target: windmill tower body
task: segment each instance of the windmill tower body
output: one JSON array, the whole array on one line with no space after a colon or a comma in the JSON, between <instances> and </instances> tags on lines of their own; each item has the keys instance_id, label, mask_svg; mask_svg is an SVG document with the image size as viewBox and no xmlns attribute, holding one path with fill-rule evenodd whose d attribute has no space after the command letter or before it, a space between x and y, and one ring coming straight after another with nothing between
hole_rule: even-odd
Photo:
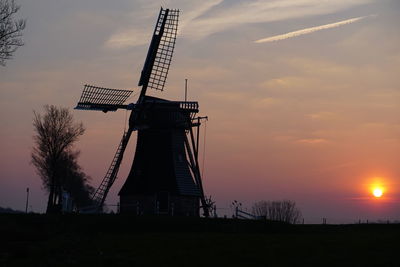
<instances>
[{"instance_id":1,"label":"windmill tower body","mask_svg":"<svg viewBox=\"0 0 400 267\"><path fill-rule=\"evenodd\" d=\"M92 197L95 206L89 210L101 211L106 197L116 178L126 148L130 137L133 131L137 131L137 141L134 159L129 175L119 193L120 199L120 212L140 215L145 214L159 214L193 216L199 216L199 209L202 208L206 217L209 213L207 203L204 195L198 161L199 131L201 117L196 117L198 110L198 102L172 101L146 95L147 88L163 91L171 61L177 33L179 10L171 10L161 8L145 62L138 85L142 87L137 103L124 104L133 91L110 89L86 85L76 108L87 110L115 111L119 109L131 110L128 130L124 133L110 166L104 178ZM197 136L195 137L193 129L197 127Z\"/></svg>"},{"instance_id":2,"label":"windmill tower body","mask_svg":"<svg viewBox=\"0 0 400 267\"><path fill-rule=\"evenodd\" d=\"M120 209L121 213L131 212L139 214L161 214L198 216L200 198L201 193L193 178L186 155L185 147L186 133L189 128L193 111L181 107L183 102L176 102L150 97L146 97L144 105L146 110L136 122L141 125L138 131L137 141L134 159L131 170L119 194L120 198ZM198 107L196 102L190 102L194 106Z\"/></svg>"}]
</instances>

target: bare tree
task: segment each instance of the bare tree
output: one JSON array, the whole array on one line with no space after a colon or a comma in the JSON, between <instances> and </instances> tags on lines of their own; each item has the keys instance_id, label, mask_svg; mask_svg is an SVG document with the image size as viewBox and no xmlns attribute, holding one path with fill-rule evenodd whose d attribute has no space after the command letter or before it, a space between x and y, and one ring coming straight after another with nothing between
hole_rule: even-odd
<instances>
[{"instance_id":1,"label":"bare tree","mask_svg":"<svg viewBox=\"0 0 400 267\"><path fill-rule=\"evenodd\" d=\"M74 123L72 114L65 108L59 108L52 105L51 106L45 105L45 115L34 112L34 117L33 124L35 133L34 138L35 145L33 148L31 156L32 162L41 178L45 188L49 191L49 195L47 209L47 213L56 212L60 210L62 199L62 188L65 183L66 168L68 164L74 164L73 157L72 146L84 132L84 128L82 123Z\"/></svg>"},{"instance_id":2,"label":"bare tree","mask_svg":"<svg viewBox=\"0 0 400 267\"><path fill-rule=\"evenodd\" d=\"M14 0L0 0L0 65L5 66L7 60L11 59L13 55L17 48L23 45L22 36L22 32L26 25L26 20L22 19L15 19L14 16L20 8L20 6L16 5Z\"/></svg>"},{"instance_id":3,"label":"bare tree","mask_svg":"<svg viewBox=\"0 0 400 267\"><path fill-rule=\"evenodd\" d=\"M205 197L205 202L209 211L211 217L215 217L217 216L215 203L216 203L212 198L211 194L209 197Z\"/></svg>"},{"instance_id":4,"label":"bare tree","mask_svg":"<svg viewBox=\"0 0 400 267\"><path fill-rule=\"evenodd\" d=\"M257 216L264 216L267 220L278 221L287 223L294 224L298 223L301 219L301 214L300 210L296 206L296 202L288 200L281 201L260 201L253 204L252 209L252 213Z\"/></svg>"}]
</instances>

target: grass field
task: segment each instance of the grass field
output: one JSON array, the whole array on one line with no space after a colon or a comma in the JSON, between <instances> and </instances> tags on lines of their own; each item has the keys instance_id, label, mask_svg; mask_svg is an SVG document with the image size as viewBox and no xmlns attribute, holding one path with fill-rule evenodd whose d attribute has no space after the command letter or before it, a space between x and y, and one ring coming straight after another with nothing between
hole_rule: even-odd
<instances>
[{"instance_id":1,"label":"grass field","mask_svg":"<svg viewBox=\"0 0 400 267\"><path fill-rule=\"evenodd\" d=\"M257 221L249 221L226 219L174 218L162 217L134 217L118 215L79 215L55 216L19 214L15 215L0 215L0 266L147 266L400 266L400 224L322 225L283 225Z\"/></svg>"}]
</instances>

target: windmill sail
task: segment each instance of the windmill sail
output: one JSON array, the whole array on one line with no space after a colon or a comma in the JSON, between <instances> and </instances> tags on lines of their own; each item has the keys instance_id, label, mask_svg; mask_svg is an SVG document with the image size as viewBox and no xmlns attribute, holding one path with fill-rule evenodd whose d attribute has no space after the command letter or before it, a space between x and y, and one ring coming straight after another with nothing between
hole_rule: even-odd
<instances>
[{"instance_id":1,"label":"windmill sail","mask_svg":"<svg viewBox=\"0 0 400 267\"><path fill-rule=\"evenodd\" d=\"M111 89L93 86L89 85L85 85L79 101L75 109L92 110L97 110L105 112L110 111L115 111L118 109L131 109L131 105L124 105L124 103L134 91L128 90ZM101 211L109 190L115 181L123 156L124 152L129 140L132 130L130 128L123 136L116 152L109 168L100 185L95 192L92 197L94 203L94 207L87 207L86 211L95 212Z\"/></svg>"},{"instance_id":2,"label":"windmill sail","mask_svg":"<svg viewBox=\"0 0 400 267\"><path fill-rule=\"evenodd\" d=\"M147 87L157 90L163 91L171 61L175 45L178 26L179 10L171 9L165 9L161 8L154 32L152 39L138 85L142 87L141 97L145 96Z\"/></svg>"},{"instance_id":3,"label":"windmill sail","mask_svg":"<svg viewBox=\"0 0 400 267\"><path fill-rule=\"evenodd\" d=\"M92 198L96 206L96 209L101 210L109 190L113 184L117 177L117 174L119 170L120 165L122 161L123 155L127 145L132 132L132 130L128 130L128 131L124 133L113 159L108 170L101 183L93 195Z\"/></svg>"},{"instance_id":4,"label":"windmill sail","mask_svg":"<svg viewBox=\"0 0 400 267\"><path fill-rule=\"evenodd\" d=\"M120 108L128 109L128 106L123 104L126 100L131 95L133 91L129 90L112 89L93 86L91 85L85 85L80 99L75 109L92 110L97 110L106 112L109 111L115 111Z\"/></svg>"}]
</instances>

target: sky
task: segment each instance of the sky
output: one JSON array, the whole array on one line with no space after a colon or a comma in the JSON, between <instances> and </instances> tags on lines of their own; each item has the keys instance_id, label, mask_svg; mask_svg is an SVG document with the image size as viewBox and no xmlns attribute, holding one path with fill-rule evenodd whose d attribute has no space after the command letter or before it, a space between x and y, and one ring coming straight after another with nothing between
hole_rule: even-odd
<instances>
[{"instance_id":1,"label":"sky","mask_svg":"<svg viewBox=\"0 0 400 267\"><path fill-rule=\"evenodd\" d=\"M185 79L188 79L188 99L200 103L200 115L209 117L209 121L203 125L201 160L205 192L215 200L218 214L232 214L230 203L234 200L240 201L248 212L256 200L294 200L308 223L319 223L324 218L333 223L350 223L360 220L400 220L400 84L398 78L400 70L400 2L396 0L209 0L202 1L104 0L64 1L60 0L19 0L19 17L28 19L24 34L25 45L17 50L13 59L0 69L0 206L25 210L26 187L30 188L30 211L45 212L47 195L30 161L30 155L33 145L33 110L41 112L46 103L70 108L76 121L82 121L87 130L74 147L82 152L78 162L92 179L91 183L95 188L99 185L111 161L126 125L126 110L109 113L73 110L85 84L134 90L134 96L127 100L135 103L139 89L137 85L160 6L180 9L179 33L165 91L148 93L155 96L173 100L183 100ZM117 179L106 200L110 207L118 202L118 193L131 167L136 140L132 137ZM371 193L373 185L382 187L385 191L380 199L374 198Z\"/></svg>"}]
</instances>

